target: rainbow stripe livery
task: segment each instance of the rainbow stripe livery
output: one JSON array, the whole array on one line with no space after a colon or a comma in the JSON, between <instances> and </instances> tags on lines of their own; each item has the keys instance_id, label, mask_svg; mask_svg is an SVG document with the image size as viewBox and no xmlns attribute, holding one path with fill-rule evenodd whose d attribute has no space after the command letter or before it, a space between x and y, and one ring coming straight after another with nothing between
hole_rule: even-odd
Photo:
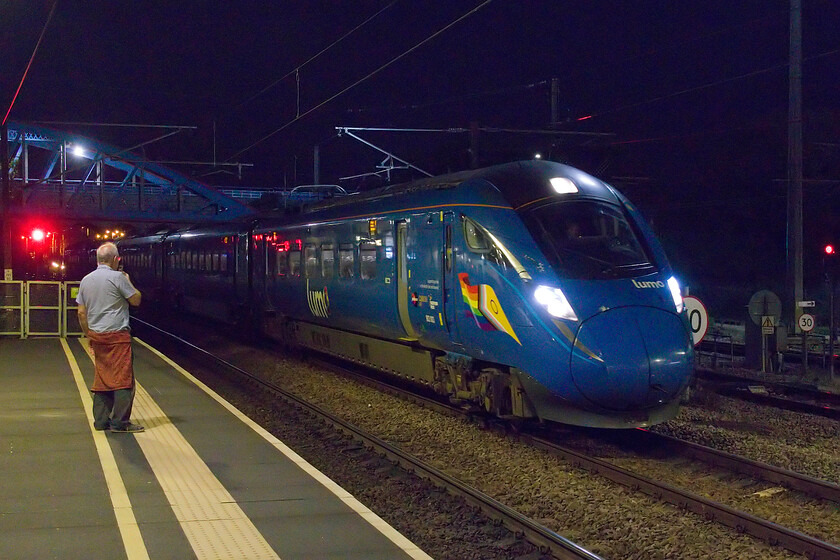
<instances>
[{"instance_id":1,"label":"rainbow stripe livery","mask_svg":"<svg viewBox=\"0 0 840 560\"><path fill-rule=\"evenodd\" d=\"M474 286L470 284L468 273L458 273L463 300L469 307L467 315L473 317L479 327L485 331L499 330L508 334L521 345L520 341L510 324L499 301L492 287L485 284Z\"/></svg>"}]
</instances>

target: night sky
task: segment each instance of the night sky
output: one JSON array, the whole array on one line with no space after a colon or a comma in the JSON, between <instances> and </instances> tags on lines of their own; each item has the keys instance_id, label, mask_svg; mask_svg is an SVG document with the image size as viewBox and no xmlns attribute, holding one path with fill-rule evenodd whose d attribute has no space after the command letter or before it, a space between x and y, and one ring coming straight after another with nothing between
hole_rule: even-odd
<instances>
[{"instance_id":1,"label":"night sky","mask_svg":"<svg viewBox=\"0 0 840 560\"><path fill-rule=\"evenodd\" d=\"M480 165L532 157L535 153L580 167L614 184L639 206L661 236L674 265L695 293L723 312L760 287L781 290L784 274L787 147L789 2L785 0L683 0L401 1L258 2L86 1L60 0L11 115L10 120L184 125L198 127L145 147L150 160L213 160L255 164L241 178L206 167L177 167L212 184L275 187L312 183L313 145L320 145L321 183L372 171L385 156L335 132L335 126L466 129L471 125L496 130L479 134ZM840 238L840 1L802 0L806 292L820 298L819 247L823 240ZM14 0L0 3L0 102L5 115L54 2ZM363 137L434 174L470 166L468 133L359 133ZM55 125L126 148L155 137L160 130ZM545 135L508 132L504 130L551 130L551 79L559 83L558 131L581 134ZM347 188L367 188L378 181L342 182Z\"/></svg>"}]
</instances>

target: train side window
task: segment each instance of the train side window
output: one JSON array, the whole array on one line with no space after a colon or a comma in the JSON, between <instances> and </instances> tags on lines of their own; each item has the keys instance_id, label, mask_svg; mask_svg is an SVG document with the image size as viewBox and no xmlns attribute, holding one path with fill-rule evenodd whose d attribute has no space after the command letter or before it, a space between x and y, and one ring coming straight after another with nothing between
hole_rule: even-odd
<instances>
[{"instance_id":1,"label":"train side window","mask_svg":"<svg viewBox=\"0 0 840 560\"><path fill-rule=\"evenodd\" d=\"M489 251L491 245L486 236L476 223L469 219L464 218L464 233L467 245L473 252L485 252Z\"/></svg>"},{"instance_id":2,"label":"train side window","mask_svg":"<svg viewBox=\"0 0 840 560\"><path fill-rule=\"evenodd\" d=\"M275 274L278 276L284 276L288 274L288 253L275 248L274 250L276 262L275 263Z\"/></svg>"},{"instance_id":3,"label":"train side window","mask_svg":"<svg viewBox=\"0 0 840 560\"><path fill-rule=\"evenodd\" d=\"M317 277L319 274L319 270L316 249L315 245L307 245L304 249L305 273L305 277L310 278Z\"/></svg>"},{"instance_id":4,"label":"train side window","mask_svg":"<svg viewBox=\"0 0 840 560\"><path fill-rule=\"evenodd\" d=\"M341 244L339 247L339 276L343 278L352 278L354 274L355 261L354 256L354 249L352 245L348 244Z\"/></svg>"},{"instance_id":5,"label":"train side window","mask_svg":"<svg viewBox=\"0 0 840 560\"><path fill-rule=\"evenodd\" d=\"M219 256L218 252L213 252L212 257L212 270L215 272L219 272Z\"/></svg>"},{"instance_id":6,"label":"train side window","mask_svg":"<svg viewBox=\"0 0 840 560\"><path fill-rule=\"evenodd\" d=\"M224 272L223 273L227 272L228 268L228 257L227 252L223 252L220 256L220 272Z\"/></svg>"},{"instance_id":7,"label":"train side window","mask_svg":"<svg viewBox=\"0 0 840 560\"><path fill-rule=\"evenodd\" d=\"M324 278L332 278L334 275L334 270L335 254L332 244L321 245L321 273Z\"/></svg>"},{"instance_id":8,"label":"train side window","mask_svg":"<svg viewBox=\"0 0 840 560\"><path fill-rule=\"evenodd\" d=\"M289 276L300 276L301 270L301 251L297 250L289 251Z\"/></svg>"},{"instance_id":9,"label":"train side window","mask_svg":"<svg viewBox=\"0 0 840 560\"><path fill-rule=\"evenodd\" d=\"M360 275L362 279L372 279L376 277L377 266L376 259L376 246L368 243L362 243L359 248L360 258Z\"/></svg>"}]
</instances>

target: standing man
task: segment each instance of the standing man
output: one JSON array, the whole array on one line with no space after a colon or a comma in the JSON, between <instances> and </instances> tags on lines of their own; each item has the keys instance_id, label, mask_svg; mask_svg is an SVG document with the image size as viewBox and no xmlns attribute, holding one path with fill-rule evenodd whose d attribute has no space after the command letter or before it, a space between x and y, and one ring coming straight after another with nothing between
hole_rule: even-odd
<instances>
[{"instance_id":1,"label":"standing man","mask_svg":"<svg viewBox=\"0 0 840 560\"><path fill-rule=\"evenodd\" d=\"M128 274L120 270L118 249L114 243L106 242L97 249L97 268L82 279L76 299L80 325L89 342L95 358L95 375L92 387L94 427L98 430L135 433L144 431L144 427L130 422L135 389L129 320L129 306L140 306L141 294L132 284Z\"/></svg>"}]
</instances>

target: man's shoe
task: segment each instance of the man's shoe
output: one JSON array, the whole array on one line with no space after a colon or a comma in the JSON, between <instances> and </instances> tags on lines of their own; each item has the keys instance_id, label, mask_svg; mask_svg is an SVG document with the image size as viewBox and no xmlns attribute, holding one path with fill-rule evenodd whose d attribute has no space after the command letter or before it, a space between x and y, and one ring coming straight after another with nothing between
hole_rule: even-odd
<instances>
[{"instance_id":1,"label":"man's shoe","mask_svg":"<svg viewBox=\"0 0 840 560\"><path fill-rule=\"evenodd\" d=\"M129 423L120 427L113 425L109 428L111 432L126 433L137 433L142 432L146 429L144 427L133 423Z\"/></svg>"},{"instance_id":2,"label":"man's shoe","mask_svg":"<svg viewBox=\"0 0 840 560\"><path fill-rule=\"evenodd\" d=\"M110 422L106 422L103 426L97 426L95 423L94 426L95 430L99 431L108 430L110 427Z\"/></svg>"}]
</instances>

